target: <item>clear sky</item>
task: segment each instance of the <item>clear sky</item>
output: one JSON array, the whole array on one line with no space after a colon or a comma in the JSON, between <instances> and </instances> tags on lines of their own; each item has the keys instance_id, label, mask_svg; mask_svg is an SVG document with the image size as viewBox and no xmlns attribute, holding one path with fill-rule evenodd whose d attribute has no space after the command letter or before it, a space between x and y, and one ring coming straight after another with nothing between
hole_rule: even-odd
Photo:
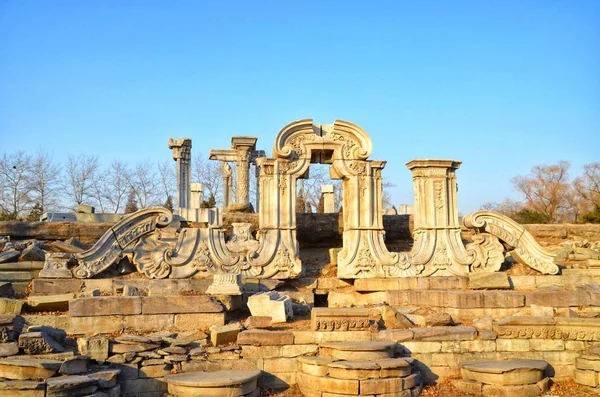
<instances>
[{"instance_id":1,"label":"clear sky","mask_svg":"<svg viewBox=\"0 0 600 397\"><path fill-rule=\"evenodd\" d=\"M395 203L412 203L412 183L405 162L419 158L444 158L464 161L458 173L460 212L476 211L484 202L517 196L509 182L514 175L527 173L533 165L567 160L573 162L572 175L578 174L585 163L600 161L600 0L520 1L293 1L50 1L0 0L0 153L21 149L34 153L42 147L58 160L80 152L97 154L104 163L120 157L131 164L144 159L170 160L167 137L192 137L194 152L208 153L210 148L229 148L231 135L258 135L260 147L270 154L275 136L284 125L296 119L312 118L318 123L332 123L336 118L357 123L371 135L374 147L371 159L389 161L383 175L397 186L391 190Z\"/></svg>"}]
</instances>

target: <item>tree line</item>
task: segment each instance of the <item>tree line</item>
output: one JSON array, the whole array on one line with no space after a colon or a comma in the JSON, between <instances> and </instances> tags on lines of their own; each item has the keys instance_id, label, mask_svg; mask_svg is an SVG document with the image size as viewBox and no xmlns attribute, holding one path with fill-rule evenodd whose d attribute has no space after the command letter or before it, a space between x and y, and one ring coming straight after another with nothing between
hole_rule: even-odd
<instances>
[{"instance_id":1,"label":"tree line","mask_svg":"<svg viewBox=\"0 0 600 397\"><path fill-rule=\"evenodd\" d=\"M56 161L51 154L41 150L33 155L20 151L2 154L0 158L0 220L37 220L45 212L64 212L72 210L79 204L90 204L96 208L96 212L113 213L127 213L151 206L162 205L172 209L173 199L176 189L176 172L175 163L171 158L156 162L147 160L131 165L120 159L116 159L107 164L102 164L98 156L85 154L69 155L64 163ZM203 182L208 196L219 197L222 181L219 164L213 161L206 161L199 154L193 161L192 180Z\"/></svg>"},{"instance_id":2,"label":"tree line","mask_svg":"<svg viewBox=\"0 0 600 397\"><path fill-rule=\"evenodd\" d=\"M533 166L528 175L518 175L511 180L515 190L522 195L524 201L517 201L507 198L499 203L485 203L481 209L493 210L505 214L520 223L558 223L563 222L586 223L600 223L600 162L585 164L582 174L571 180L569 173L571 163L566 161L561 161L556 164Z\"/></svg>"}]
</instances>

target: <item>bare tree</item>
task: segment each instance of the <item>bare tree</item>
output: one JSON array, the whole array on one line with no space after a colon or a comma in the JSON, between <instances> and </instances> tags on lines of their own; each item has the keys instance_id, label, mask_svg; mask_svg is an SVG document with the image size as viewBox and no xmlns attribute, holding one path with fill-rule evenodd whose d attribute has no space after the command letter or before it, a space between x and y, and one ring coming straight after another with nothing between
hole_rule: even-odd
<instances>
[{"instance_id":1,"label":"bare tree","mask_svg":"<svg viewBox=\"0 0 600 397\"><path fill-rule=\"evenodd\" d=\"M562 161L557 164L549 165L538 165L533 167L530 174L526 176L516 176L512 181L516 189L525 196L527 207L548 217L550 222L554 222L558 221L565 211L569 209L568 197L570 193L571 187L569 180L569 174L570 162Z\"/></svg>"},{"instance_id":2,"label":"bare tree","mask_svg":"<svg viewBox=\"0 0 600 397\"><path fill-rule=\"evenodd\" d=\"M67 198L76 204L81 204L93 198L93 184L99 167L98 156L80 154L76 156L69 155L67 165L67 175L64 188Z\"/></svg>"},{"instance_id":3,"label":"bare tree","mask_svg":"<svg viewBox=\"0 0 600 397\"><path fill-rule=\"evenodd\" d=\"M61 168L59 164L53 162L53 156L40 149L32 161L29 182L33 195L33 199L38 205L42 212L46 212L58 209L59 205L59 188Z\"/></svg>"},{"instance_id":4,"label":"bare tree","mask_svg":"<svg viewBox=\"0 0 600 397\"><path fill-rule=\"evenodd\" d=\"M192 166L192 177L193 181L203 183L204 187L208 193L207 198L212 194L218 203L222 203L222 173L220 161L213 161L207 160L199 153L194 158ZM235 182L235 175L233 172L232 178Z\"/></svg>"},{"instance_id":5,"label":"bare tree","mask_svg":"<svg viewBox=\"0 0 600 397\"><path fill-rule=\"evenodd\" d=\"M600 206L600 162L597 162L584 165L584 171L583 176L576 178L573 184L575 190L584 200L588 202L590 207L596 206Z\"/></svg>"},{"instance_id":6,"label":"bare tree","mask_svg":"<svg viewBox=\"0 0 600 397\"><path fill-rule=\"evenodd\" d=\"M162 197L160 200L161 202L166 203L166 202L170 196L172 198L175 193L176 187L176 171L175 162L166 160L165 161L157 163L160 180L161 193Z\"/></svg>"},{"instance_id":7,"label":"bare tree","mask_svg":"<svg viewBox=\"0 0 600 397\"><path fill-rule=\"evenodd\" d=\"M113 160L106 172L106 197L107 205L111 212L118 213L124 209L131 187L129 183L129 179L130 171L125 163L121 160Z\"/></svg>"},{"instance_id":8,"label":"bare tree","mask_svg":"<svg viewBox=\"0 0 600 397\"><path fill-rule=\"evenodd\" d=\"M3 217L11 219L16 219L23 216L29 208L32 201L32 188L29 182L29 177L31 169L31 157L27 155L22 151L18 151L10 154L4 153L0 159L0 207Z\"/></svg>"},{"instance_id":9,"label":"bare tree","mask_svg":"<svg viewBox=\"0 0 600 397\"><path fill-rule=\"evenodd\" d=\"M159 204L160 182L152 161L146 161L138 164L130 175L128 179L130 187L133 189L138 206L141 209L146 208L150 206Z\"/></svg>"}]
</instances>

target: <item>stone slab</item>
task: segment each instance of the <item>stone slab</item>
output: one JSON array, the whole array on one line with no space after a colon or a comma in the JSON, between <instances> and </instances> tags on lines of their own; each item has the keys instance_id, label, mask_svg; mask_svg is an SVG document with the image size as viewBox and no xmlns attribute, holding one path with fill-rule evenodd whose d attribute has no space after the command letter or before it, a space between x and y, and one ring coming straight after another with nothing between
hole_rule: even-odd
<instances>
[{"instance_id":1,"label":"stone slab","mask_svg":"<svg viewBox=\"0 0 600 397\"><path fill-rule=\"evenodd\" d=\"M240 332L237 338L237 343L240 345L271 346L290 345L294 344L294 334L289 331L280 331L258 330L248 330Z\"/></svg>"},{"instance_id":2,"label":"stone slab","mask_svg":"<svg viewBox=\"0 0 600 397\"><path fill-rule=\"evenodd\" d=\"M78 298L74 299L69 302L69 314L73 317L96 316L125 315L134 315L142 313L142 302L140 297L112 297L98 296L100 297Z\"/></svg>"},{"instance_id":3,"label":"stone slab","mask_svg":"<svg viewBox=\"0 0 600 397\"><path fill-rule=\"evenodd\" d=\"M142 313L144 314L197 313L219 313L224 311L221 304L208 296L199 295L197 296L172 296L168 297L160 296L151 296L142 298Z\"/></svg>"},{"instance_id":4,"label":"stone slab","mask_svg":"<svg viewBox=\"0 0 600 397\"><path fill-rule=\"evenodd\" d=\"M484 272L479 273L469 273L469 287L472 289L510 289L510 285L507 273L503 272L494 272L490 273Z\"/></svg>"},{"instance_id":5,"label":"stone slab","mask_svg":"<svg viewBox=\"0 0 600 397\"><path fill-rule=\"evenodd\" d=\"M535 384L543 379L544 371L548 365L547 361L539 360L528 360L513 359L509 360L499 360L481 361L465 362L460 364L462 378L477 381L487 384L502 385L514 385Z\"/></svg>"}]
</instances>

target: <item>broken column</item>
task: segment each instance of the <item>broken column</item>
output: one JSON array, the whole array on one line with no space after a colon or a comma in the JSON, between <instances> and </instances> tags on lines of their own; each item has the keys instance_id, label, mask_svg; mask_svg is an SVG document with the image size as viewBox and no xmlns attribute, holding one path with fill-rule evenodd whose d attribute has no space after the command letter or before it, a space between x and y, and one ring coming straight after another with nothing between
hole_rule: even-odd
<instances>
[{"instance_id":1,"label":"broken column","mask_svg":"<svg viewBox=\"0 0 600 397\"><path fill-rule=\"evenodd\" d=\"M177 174L177 204L178 208L186 208L190 207L190 202L191 164L191 154L192 142L190 138L181 138L177 139L169 138L168 147L173 151L173 158L176 162Z\"/></svg>"},{"instance_id":2,"label":"broken column","mask_svg":"<svg viewBox=\"0 0 600 397\"><path fill-rule=\"evenodd\" d=\"M190 207L193 209L197 209L201 208L201 203L203 202L204 198L204 185L201 183L191 183L191 196Z\"/></svg>"},{"instance_id":3,"label":"broken column","mask_svg":"<svg viewBox=\"0 0 600 397\"><path fill-rule=\"evenodd\" d=\"M324 206L323 205L324 211L324 213L334 213L335 211L334 196L334 186L332 185L322 185L321 188L321 192L323 200Z\"/></svg>"}]
</instances>

